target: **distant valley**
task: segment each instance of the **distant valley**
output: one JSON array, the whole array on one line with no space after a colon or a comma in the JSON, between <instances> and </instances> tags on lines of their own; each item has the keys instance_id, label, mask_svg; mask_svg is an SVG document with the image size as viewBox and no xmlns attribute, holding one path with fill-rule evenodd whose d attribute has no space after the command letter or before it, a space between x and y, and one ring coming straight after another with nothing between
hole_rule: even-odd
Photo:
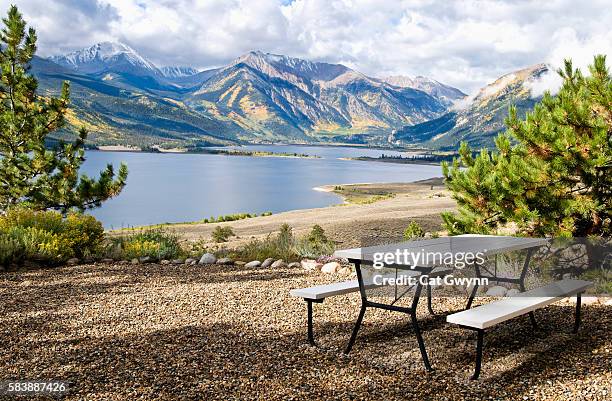
<instances>
[{"instance_id":1,"label":"distant valley","mask_svg":"<svg viewBox=\"0 0 612 401\"><path fill-rule=\"evenodd\" d=\"M186 66L158 67L125 44L105 42L72 53L33 61L33 71L40 81L39 90L44 94L57 94L63 80L71 81L72 108L68 118L69 126L60 136L69 134L83 125L90 133L90 145L119 145L145 147L191 147L243 143L348 143L384 146L425 146L435 148L454 148L461 139L477 145L487 145L501 128L509 104L516 104L522 110L532 107L533 103L527 83L547 71L547 66L540 65L503 77L471 98L458 89L425 77L404 77L372 78L343 65L318 62L254 51L241 56L224 67L202 71Z\"/></svg>"}]
</instances>

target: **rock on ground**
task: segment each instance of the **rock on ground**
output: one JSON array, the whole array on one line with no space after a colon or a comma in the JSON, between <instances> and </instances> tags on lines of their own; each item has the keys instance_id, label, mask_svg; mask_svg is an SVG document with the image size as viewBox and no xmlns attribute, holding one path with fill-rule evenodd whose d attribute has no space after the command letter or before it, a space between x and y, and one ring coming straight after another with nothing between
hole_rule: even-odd
<instances>
[{"instance_id":1,"label":"rock on ground","mask_svg":"<svg viewBox=\"0 0 612 401\"><path fill-rule=\"evenodd\" d=\"M230 265L234 264L234 262L231 258L227 257L222 258L218 259L216 263L220 265Z\"/></svg>"},{"instance_id":2,"label":"rock on ground","mask_svg":"<svg viewBox=\"0 0 612 401\"><path fill-rule=\"evenodd\" d=\"M264 268L270 267L273 263L276 260L273 258L267 258L261 263L261 267Z\"/></svg>"},{"instance_id":3,"label":"rock on ground","mask_svg":"<svg viewBox=\"0 0 612 401\"><path fill-rule=\"evenodd\" d=\"M257 261L252 261L245 264L244 267L247 268L252 268L259 267L261 264L261 262L256 260Z\"/></svg>"},{"instance_id":4,"label":"rock on ground","mask_svg":"<svg viewBox=\"0 0 612 401\"><path fill-rule=\"evenodd\" d=\"M198 263L201 264L215 264L217 260L217 259L213 254L209 253L206 253L202 255Z\"/></svg>"},{"instance_id":5,"label":"rock on ground","mask_svg":"<svg viewBox=\"0 0 612 401\"><path fill-rule=\"evenodd\" d=\"M515 296L521 293L520 292L518 289L514 288L511 288L513 289L509 289L504 296L511 297Z\"/></svg>"},{"instance_id":6,"label":"rock on ground","mask_svg":"<svg viewBox=\"0 0 612 401\"><path fill-rule=\"evenodd\" d=\"M321 268L321 272L324 273L335 273L339 271L341 267L341 265L337 262L331 262L324 264Z\"/></svg>"},{"instance_id":7,"label":"rock on ground","mask_svg":"<svg viewBox=\"0 0 612 401\"><path fill-rule=\"evenodd\" d=\"M300 262L302 267L306 270L320 270L323 265L323 264L311 259L305 259Z\"/></svg>"},{"instance_id":8,"label":"rock on ground","mask_svg":"<svg viewBox=\"0 0 612 401\"><path fill-rule=\"evenodd\" d=\"M282 268L287 266L287 264L281 259L280 259L272 263L271 267L274 268Z\"/></svg>"},{"instance_id":9,"label":"rock on ground","mask_svg":"<svg viewBox=\"0 0 612 401\"><path fill-rule=\"evenodd\" d=\"M492 286L487 290L486 295L496 297L504 297L508 291L506 287L500 286Z\"/></svg>"}]
</instances>

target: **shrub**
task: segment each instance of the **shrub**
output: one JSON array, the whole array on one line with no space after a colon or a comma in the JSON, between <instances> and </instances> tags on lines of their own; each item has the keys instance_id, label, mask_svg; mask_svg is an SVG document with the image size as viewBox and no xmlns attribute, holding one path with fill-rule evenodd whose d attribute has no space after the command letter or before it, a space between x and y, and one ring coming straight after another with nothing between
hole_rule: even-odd
<instances>
[{"instance_id":1,"label":"shrub","mask_svg":"<svg viewBox=\"0 0 612 401\"><path fill-rule=\"evenodd\" d=\"M0 265L7 266L13 264L21 263L25 257L26 252L23 243L13 236L5 233L6 234L0 234Z\"/></svg>"},{"instance_id":2,"label":"shrub","mask_svg":"<svg viewBox=\"0 0 612 401\"><path fill-rule=\"evenodd\" d=\"M409 240L420 238L423 238L425 234L423 229L420 225L420 224L415 221L411 221L408 226L405 230L403 235L404 239Z\"/></svg>"},{"instance_id":3,"label":"shrub","mask_svg":"<svg viewBox=\"0 0 612 401\"><path fill-rule=\"evenodd\" d=\"M131 240L123 243L123 256L129 259L134 258L138 258L148 256L148 257L157 258L160 250L160 244L155 242L144 240Z\"/></svg>"},{"instance_id":4,"label":"shrub","mask_svg":"<svg viewBox=\"0 0 612 401\"><path fill-rule=\"evenodd\" d=\"M245 260L263 260L270 257L276 258L278 254L275 248L270 235L268 235L265 239L261 240L255 239L250 241L239 249L233 251L231 255L235 258Z\"/></svg>"},{"instance_id":5,"label":"shrub","mask_svg":"<svg viewBox=\"0 0 612 401\"><path fill-rule=\"evenodd\" d=\"M215 242L219 243L223 242L227 242L230 237L235 235L231 227L227 226L221 227L223 226L217 226L212 233L212 237Z\"/></svg>"},{"instance_id":6,"label":"shrub","mask_svg":"<svg viewBox=\"0 0 612 401\"><path fill-rule=\"evenodd\" d=\"M277 247L284 252L290 252L291 248L293 247L295 238L294 239L293 230L289 224L285 223L280 226L279 232L276 238Z\"/></svg>"},{"instance_id":7,"label":"shrub","mask_svg":"<svg viewBox=\"0 0 612 401\"><path fill-rule=\"evenodd\" d=\"M317 258L322 255L328 255L332 254L335 248L333 242L328 239L325 234L323 229L318 225L314 226L310 233L300 238L296 238L291 227L287 224L283 224L276 235L270 234L261 240L256 239L249 242L237 250L232 251L229 255L235 258L245 260L263 260L267 258L282 259L286 261L295 261L302 257Z\"/></svg>"},{"instance_id":8,"label":"shrub","mask_svg":"<svg viewBox=\"0 0 612 401\"><path fill-rule=\"evenodd\" d=\"M247 260L262 260L269 258L282 259L286 261L296 260L297 256L294 250L295 238L291 227L287 224L283 224L279 229L279 232L275 235L270 234L262 240L253 240L243 246L238 250L234 250L231 255L236 258Z\"/></svg>"},{"instance_id":9,"label":"shrub","mask_svg":"<svg viewBox=\"0 0 612 401\"><path fill-rule=\"evenodd\" d=\"M99 250L104 239L104 231L102 226L94 217L71 212L65 219L60 213L52 211L35 211L20 207L9 209L6 214L0 217L0 250L2 254L0 261L1 265L20 264L27 260L39 262L43 264L55 264L63 262L72 257L96 254Z\"/></svg>"},{"instance_id":10,"label":"shrub","mask_svg":"<svg viewBox=\"0 0 612 401\"><path fill-rule=\"evenodd\" d=\"M72 249L74 250L75 256L81 258L85 256L90 256L96 254L99 250L101 245L104 241L104 229L101 223L92 216L75 213L69 213L65 220L64 234Z\"/></svg>"},{"instance_id":11,"label":"shrub","mask_svg":"<svg viewBox=\"0 0 612 401\"><path fill-rule=\"evenodd\" d=\"M22 230L22 240L25 246L27 259L31 260L44 262L59 263L68 259L74 256L74 251L67 237L53 233L34 227L29 227Z\"/></svg>"},{"instance_id":12,"label":"shrub","mask_svg":"<svg viewBox=\"0 0 612 401\"><path fill-rule=\"evenodd\" d=\"M308 235L298 240L295 245L295 253L301 257L312 258L317 258L323 255L331 255L335 249L334 243L328 239L322 227L315 225Z\"/></svg>"},{"instance_id":13,"label":"shrub","mask_svg":"<svg viewBox=\"0 0 612 401\"><path fill-rule=\"evenodd\" d=\"M172 232L168 232L161 228L155 228L146 230L125 236L113 239L116 246L120 248L122 257L128 259L146 257L150 257L157 260L178 258L184 256L185 252L181 246L179 236Z\"/></svg>"},{"instance_id":14,"label":"shrub","mask_svg":"<svg viewBox=\"0 0 612 401\"><path fill-rule=\"evenodd\" d=\"M206 218L198 222L206 224L209 223L227 222L245 219L261 216L269 216L273 213L268 211L269 212L264 212L260 214L252 213L241 213L226 215L222 215L217 217L211 216L210 218Z\"/></svg>"},{"instance_id":15,"label":"shrub","mask_svg":"<svg viewBox=\"0 0 612 401\"><path fill-rule=\"evenodd\" d=\"M35 227L48 232L59 233L64 230L64 221L60 213L51 211L34 211L34 210L22 207L16 207L8 210L5 215L0 217L0 230L8 230L14 227Z\"/></svg>"},{"instance_id":16,"label":"shrub","mask_svg":"<svg viewBox=\"0 0 612 401\"><path fill-rule=\"evenodd\" d=\"M207 241L203 239L199 239L198 241L189 243L187 245L186 256L195 257L199 258L202 254L211 252L208 245Z\"/></svg>"}]
</instances>

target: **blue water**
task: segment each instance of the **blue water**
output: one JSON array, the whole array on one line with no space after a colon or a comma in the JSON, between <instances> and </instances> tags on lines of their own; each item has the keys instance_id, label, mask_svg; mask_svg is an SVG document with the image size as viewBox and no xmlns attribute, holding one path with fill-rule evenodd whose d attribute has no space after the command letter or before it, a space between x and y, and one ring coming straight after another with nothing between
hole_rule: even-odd
<instances>
[{"instance_id":1,"label":"blue water","mask_svg":"<svg viewBox=\"0 0 612 401\"><path fill-rule=\"evenodd\" d=\"M328 147L265 145L247 147L278 152L294 152L322 156L318 159L232 156L196 154L163 154L90 151L82 170L88 174L96 174L110 162L117 167L122 161L127 163L129 170L127 186L117 198L105 202L101 208L91 211L108 229L170 222L196 221L207 217L241 212L258 213L269 211L274 213L296 209L322 207L340 203L340 198L333 194L312 190L320 185L373 182L408 182L442 175L440 166L418 165L403 165L388 163L338 160L342 157L373 156L395 153L390 151L338 147Z\"/></svg>"}]
</instances>

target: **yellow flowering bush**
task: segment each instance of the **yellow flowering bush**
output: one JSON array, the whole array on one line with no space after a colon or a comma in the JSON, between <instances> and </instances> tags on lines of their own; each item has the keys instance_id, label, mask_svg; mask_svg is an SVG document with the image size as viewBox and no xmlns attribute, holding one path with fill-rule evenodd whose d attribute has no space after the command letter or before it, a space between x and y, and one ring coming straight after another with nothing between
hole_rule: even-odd
<instances>
[{"instance_id":1,"label":"yellow flowering bush","mask_svg":"<svg viewBox=\"0 0 612 401\"><path fill-rule=\"evenodd\" d=\"M9 209L5 214L0 216L0 265L4 266L21 264L26 261L32 261L44 264L56 264L64 262L70 258L88 256L96 254L104 240L104 231L102 226L94 217L70 212L65 218L60 213L52 211L34 211L30 209L20 207Z\"/></svg>"}]
</instances>

